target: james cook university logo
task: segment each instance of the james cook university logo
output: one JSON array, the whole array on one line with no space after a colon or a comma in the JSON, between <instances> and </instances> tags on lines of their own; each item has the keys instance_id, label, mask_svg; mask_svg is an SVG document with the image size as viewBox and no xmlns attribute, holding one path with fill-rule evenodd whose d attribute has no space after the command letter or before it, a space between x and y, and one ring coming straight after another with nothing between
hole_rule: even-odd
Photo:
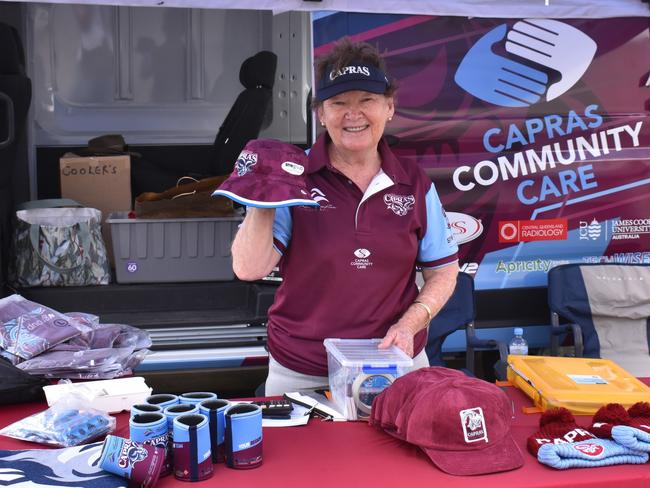
<instances>
[{"instance_id":1,"label":"james cook university logo","mask_svg":"<svg viewBox=\"0 0 650 488\"><path fill-rule=\"evenodd\" d=\"M455 82L463 89L481 100L504 107L525 107L543 101L553 100L567 91L582 77L596 53L597 45L591 38L579 30L560 21L544 19L525 19L515 23L509 31L507 24L499 25L487 33L475 43L462 60L455 75ZM506 57L496 53L494 47L505 39ZM553 71L558 72L560 76L559 80L551 82L548 73Z\"/></svg>"}]
</instances>

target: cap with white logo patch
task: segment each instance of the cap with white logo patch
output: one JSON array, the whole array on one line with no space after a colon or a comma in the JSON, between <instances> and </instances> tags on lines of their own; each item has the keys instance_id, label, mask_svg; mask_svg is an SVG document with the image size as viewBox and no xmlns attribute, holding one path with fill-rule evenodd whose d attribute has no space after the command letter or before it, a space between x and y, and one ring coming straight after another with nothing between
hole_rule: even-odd
<instances>
[{"instance_id":1,"label":"cap with white logo patch","mask_svg":"<svg viewBox=\"0 0 650 488\"><path fill-rule=\"evenodd\" d=\"M221 184L217 190L213 192L213 196L220 195L231 199L243 205L264 208L272 208L301 205L318 206L318 202L311 198L306 184L305 175L308 159L304 151L297 146L280 141L268 139L257 139L249 142L241 152L229 178Z\"/></svg>"},{"instance_id":2,"label":"cap with white logo patch","mask_svg":"<svg viewBox=\"0 0 650 488\"><path fill-rule=\"evenodd\" d=\"M505 393L495 385L466 375L461 372L441 367L420 368L401 377L374 399L371 413L370 424L380 426L390 434L420 447L440 470L453 475L474 475L513 470L523 465L523 458L510 433L512 418L512 405Z\"/></svg>"}]
</instances>

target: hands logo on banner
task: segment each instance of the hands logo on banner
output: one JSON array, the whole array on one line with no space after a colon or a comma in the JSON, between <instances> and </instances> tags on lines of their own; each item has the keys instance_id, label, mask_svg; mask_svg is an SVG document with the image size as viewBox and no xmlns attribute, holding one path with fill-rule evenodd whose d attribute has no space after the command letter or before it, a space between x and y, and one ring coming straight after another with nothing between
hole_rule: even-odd
<instances>
[{"instance_id":1,"label":"hands logo on banner","mask_svg":"<svg viewBox=\"0 0 650 488\"><path fill-rule=\"evenodd\" d=\"M553 100L571 88L582 76L590 64L598 47L591 38L579 30L569 25L558 21L545 19L526 19L515 23L509 33L506 24L499 25L480 38L468 52L461 62L455 76L456 83L467 92L480 99L493 104L506 107L525 107L538 102L546 92L546 101ZM507 58L495 53L491 47L505 39L505 51L514 56ZM549 76L542 68L555 69L560 75L560 80L549 85ZM537 64L541 69L531 67L518 59L530 61Z\"/></svg>"}]
</instances>

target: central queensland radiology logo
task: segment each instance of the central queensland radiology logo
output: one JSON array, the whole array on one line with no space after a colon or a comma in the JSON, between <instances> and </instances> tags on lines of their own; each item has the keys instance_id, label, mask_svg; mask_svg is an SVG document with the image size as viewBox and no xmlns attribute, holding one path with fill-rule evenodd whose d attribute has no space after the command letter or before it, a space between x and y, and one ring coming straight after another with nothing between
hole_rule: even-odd
<instances>
[{"instance_id":1,"label":"central queensland radiology logo","mask_svg":"<svg viewBox=\"0 0 650 488\"><path fill-rule=\"evenodd\" d=\"M508 30L508 24L501 24L487 33L475 43L462 60L455 75L455 82L463 89L481 100L504 107L525 107L539 102L545 94L546 102L555 99L571 88L584 74L596 54L597 45L590 37L574 27L556 20L542 19L526 19L517 22ZM496 53L505 47L504 55ZM549 74L560 74L551 78ZM504 47L501 42L506 38Z\"/></svg>"}]
</instances>

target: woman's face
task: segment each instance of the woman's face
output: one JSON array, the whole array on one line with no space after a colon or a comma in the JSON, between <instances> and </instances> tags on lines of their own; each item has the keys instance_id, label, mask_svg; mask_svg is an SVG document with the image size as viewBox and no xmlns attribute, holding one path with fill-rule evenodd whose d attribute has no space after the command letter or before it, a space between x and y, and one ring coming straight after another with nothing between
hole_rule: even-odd
<instances>
[{"instance_id":1,"label":"woman's face","mask_svg":"<svg viewBox=\"0 0 650 488\"><path fill-rule=\"evenodd\" d=\"M383 134L386 123L394 114L394 101L392 97L387 97L381 94L355 90L342 93L326 100L320 105L317 111L320 122L324 123L334 145L340 150L348 152L362 152L376 149L378 143Z\"/></svg>"}]
</instances>

